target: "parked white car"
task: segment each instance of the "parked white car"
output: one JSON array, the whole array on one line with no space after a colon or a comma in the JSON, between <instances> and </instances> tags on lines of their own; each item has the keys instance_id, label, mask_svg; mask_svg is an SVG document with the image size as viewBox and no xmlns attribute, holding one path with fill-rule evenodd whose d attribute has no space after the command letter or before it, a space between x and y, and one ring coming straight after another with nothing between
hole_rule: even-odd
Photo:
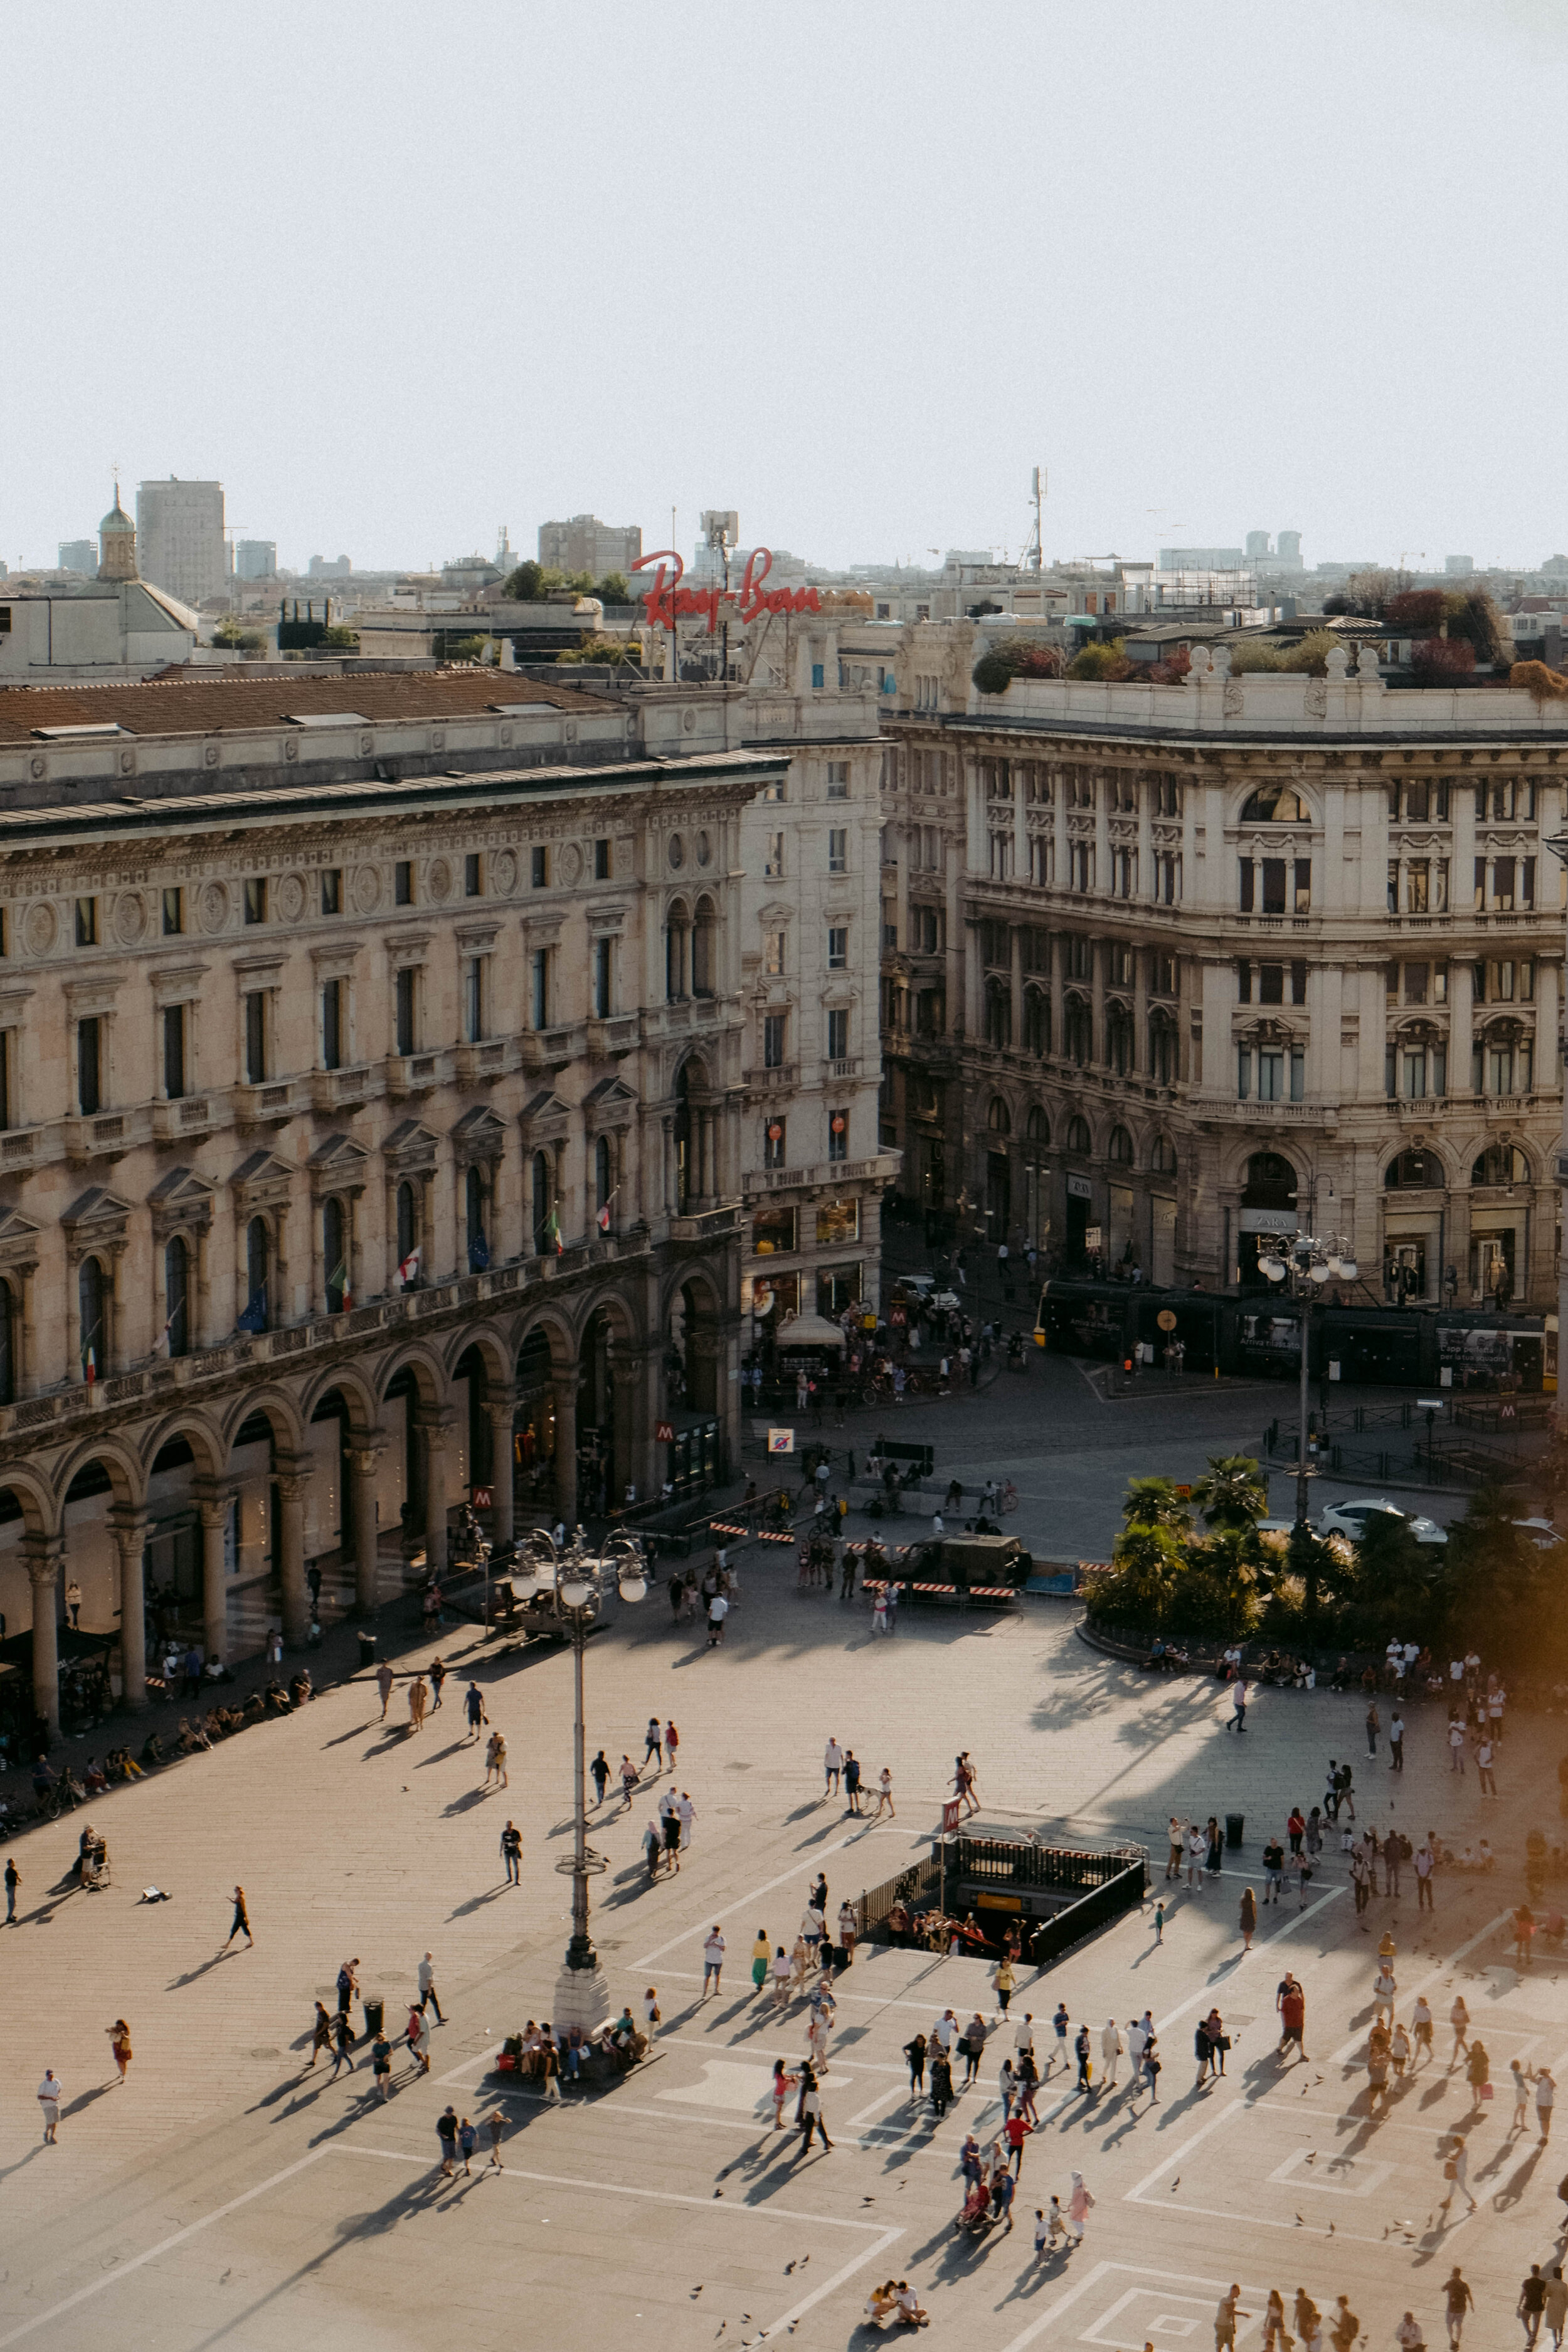
<instances>
[{"instance_id":1,"label":"parked white car","mask_svg":"<svg viewBox=\"0 0 1568 2352\"><path fill-rule=\"evenodd\" d=\"M1359 1542L1370 1520L1378 1515L1405 1520L1417 1543L1441 1547L1448 1542L1447 1531L1425 1516L1404 1513L1385 1498L1357 1498L1327 1507L1320 1517L1319 1532L1323 1535L1338 1534Z\"/></svg>"},{"instance_id":2,"label":"parked white car","mask_svg":"<svg viewBox=\"0 0 1568 2352\"><path fill-rule=\"evenodd\" d=\"M1514 1526L1527 1534L1536 1548L1545 1550L1552 1549L1563 1537L1549 1519L1537 1517L1512 1521Z\"/></svg>"}]
</instances>

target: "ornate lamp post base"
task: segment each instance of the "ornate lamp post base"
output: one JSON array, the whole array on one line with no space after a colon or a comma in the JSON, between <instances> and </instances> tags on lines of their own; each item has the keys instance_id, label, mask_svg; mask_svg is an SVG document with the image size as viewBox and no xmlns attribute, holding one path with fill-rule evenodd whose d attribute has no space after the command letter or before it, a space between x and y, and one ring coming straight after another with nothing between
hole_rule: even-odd
<instances>
[{"instance_id":1,"label":"ornate lamp post base","mask_svg":"<svg viewBox=\"0 0 1568 2352\"><path fill-rule=\"evenodd\" d=\"M613 2015L613 2003L605 1971L595 1956L586 1966L574 1966L569 1959L559 1972L551 2020L558 2033L574 2026L590 2036Z\"/></svg>"}]
</instances>

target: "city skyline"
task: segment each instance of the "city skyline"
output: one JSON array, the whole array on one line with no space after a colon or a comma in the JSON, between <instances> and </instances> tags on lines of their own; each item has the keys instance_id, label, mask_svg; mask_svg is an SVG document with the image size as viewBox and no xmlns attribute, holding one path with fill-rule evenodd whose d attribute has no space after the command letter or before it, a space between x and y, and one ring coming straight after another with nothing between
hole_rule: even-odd
<instances>
[{"instance_id":1,"label":"city skyline","mask_svg":"<svg viewBox=\"0 0 1568 2352\"><path fill-rule=\"evenodd\" d=\"M1047 466L1047 557L1232 540L1250 528L1298 527L1312 551L1525 565L1568 543L1564 501L1514 461L1495 355L1509 353L1508 390L1551 382L1563 339L1528 244L1476 191L1511 184L1520 155L1548 151L1568 71L1562 22L1547 9L1376 1L1358 13L1355 43L1272 12L1194 4L1176 28L1135 13L1110 80L1098 34L1058 11L999 8L982 50L958 17L916 5L889 44L864 20L865 78L822 75L853 20L805 6L772 39L764 84L752 35L700 5L654 35L631 10L584 78L570 27L480 6L466 45L416 58L414 11L347 7L311 24L309 75L293 43L245 51L177 0L130 20L89 5L84 19L104 79L131 120L153 118L172 47L181 55L185 193L178 234L130 254L97 233L118 169L110 145L59 184L47 147L78 60L47 19L18 26L12 57L18 138L7 270L14 302L52 352L49 403L13 401L0 492L0 556L37 565L101 511L107 474L220 478L237 534L273 538L301 570L312 551L348 548L366 569L447 560L504 516L522 547L541 520L586 509L640 521L647 546L692 543L700 509L722 500L816 563L929 559L932 546L1024 545L1030 466ZM405 205L374 233L389 158L411 154L429 192L480 184L487 232L453 239L447 205ZM265 155L284 225L252 236L236 152ZM441 315L483 334L484 370L453 365ZM582 253L611 233L640 266L587 272ZM288 229L290 185L335 227L328 236ZM679 191L717 182L719 204L695 211Z\"/></svg>"}]
</instances>

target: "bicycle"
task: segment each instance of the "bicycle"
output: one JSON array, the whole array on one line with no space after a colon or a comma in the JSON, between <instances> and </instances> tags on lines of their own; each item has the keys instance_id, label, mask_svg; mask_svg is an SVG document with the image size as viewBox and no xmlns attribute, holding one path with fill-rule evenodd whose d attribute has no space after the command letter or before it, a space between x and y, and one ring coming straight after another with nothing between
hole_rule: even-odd
<instances>
[{"instance_id":1,"label":"bicycle","mask_svg":"<svg viewBox=\"0 0 1568 2352\"><path fill-rule=\"evenodd\" d=\"M1004 1514L1017 1510L1019 1500L1018 1491L1015 1483L1010 1478L1003 1483L998 1495L999 1507Z\"/></svg>"}]
</instances>

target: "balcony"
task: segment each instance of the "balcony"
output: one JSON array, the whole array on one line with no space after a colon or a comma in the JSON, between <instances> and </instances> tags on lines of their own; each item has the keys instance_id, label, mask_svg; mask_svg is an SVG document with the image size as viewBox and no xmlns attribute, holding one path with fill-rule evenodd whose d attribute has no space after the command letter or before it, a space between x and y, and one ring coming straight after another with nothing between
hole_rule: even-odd
<instances>
[{"instance_id":1,"label":"balcony","mask_svg":"<svg viewBox=\"0 0 1568 2352\"><path fill-rule=\"evenodd\" d=\"M227 1118L227 1098L223 1093L213 1095L193 1095L154 1101L151 1107L153 1139L162 1143L177 1143L204 1133Z\"/></svg>"},{"instance_id":2,"label":"balcony","mask_svg":"<svg viewBox=\"0 0 1568 2352\"><path fill-rule=\"evenodd\" d=\"M139 1123L133 1113L128 1111L77 1117L61 1122L66 1158L79 1166L98 1158L119 1158L137 1140L136 1129Z\"/></svg>"},{"instance_id":3,"label":"balcony","mask_svg":"<svg viewBox=\"0 0 1568 2352\"><path fill-rule=\"evenodd\" d=\"M747 1170L742 1180L748 1196L795 1189L843 1188L862 1183L886 1183L897 1176L903 1156L898 1149L889 1149L869 1159L821 1163L784 1169Z\"/></svg>"},{"instance_id":4,"label":"balcony","mask_svg":"<svg viewBox=\"0 0 1568 2352\"><path fill-rule=\"evenodd\" d=\"M460 1087L470 1088L489 1084L505 1073L509 1045L504 1038L463 1044L456 1049L456 1077Z\"/></svg>"},{"instance_id":5,"label":"balcony","mask_svg":"<svg viewBox=\"0 0 1568 2352\"><path fill-rule=\"evenodd\" d=\"M584 1024L541 1029L531 1029L522 1034L518 1040L522 1068L541 1074L561 1069L578 1057L584 1049Z\"/></svg>"},{"instance_id":6,"label":"balcony","mask_svg":"<svg viewBox=\"0 0 1568 2352\"><path fill-rule=\"evenodd\" d=\"M388 1097L396 1100L429 1089L439 1082L439 1055L434 1052L418 1054L388 1055L384 1063L385 1085Z\"/></svg>"},{"instance_id":7,"label":"balcony","mask_svg":"<svg viewBox=\"0 0 1568 2352\"><path fill-rule=\"evenodd\" d=\"M38 1153L43 1132L40 1129L25 1129L0 1133L0 1168L11 1170L29 1168Z\"/></svg>"},{"instance_id":8,"label":"balcony","mask_svg":"<svg viewBox=\"0 0 1568 2352\"><path fill-rule=\"evenodd\" d=\"M373 1070L369 1064L312 1073L309 1081L312 1108L320 1114L328 1115L361 1106L373 1091Z\"/></svg>"},{"instance_id":9,"label":"balcony","mask_svg":"<svg viewBox=\"0 0 1568 2352\"><path fill-rule=\"evenodd\" d=\"M793 1062L743 1074L743 1084L749 1093L755 1095L770 1095L787 1092L794 1089L798 1080L798 1066Z\"/></svg>"},{"instance_id":10,"label":"balcony","mask_svg":"<svg viewBox=\"0 0 1568 2352\"><path fill-rule=\"evenodd\" d=\"M295 1114L294 1090L292 1081L285 1080L260 1085L244 1085L235 1088L232 1097L235 1124L243 1130L286 1124Z\"/></svg>"},{"instance_id":11,"label":"balcony","mask_svg":"<svg viewBox=\"0 0 1568 2352\"><path fill-rule=\"evenodd\" d=\"M741 1204L737 1202L728 1202L707 1210L670 1219L669 1238L676 1242L709 1243L728 1237L738 1230Z\"/></svg>"},{"instance_id":12,"label":"balcony","mask_svg":"<svg viewBox=\"0 0 1568 2352\"><path fill-rule=\"evenodd\" d=\"M1305 1102L1273 1102L1240 1099L1214 1103L1195 1101L1190 1106L1197 1117L1205 1119L1217 1118L1241 1124L1337 1126L1341 1107L1336 1103Z\"/></svg>"},{"instance_id":13,"label":"balcony","mask_svg":"<svg viewBox=\"0 0 1568 2352\"><path fill-rule=\"evenodd\" d=\"M824 1076L829 1079L853 1079L859 1075L860 1063L858 1055L838 1058L824 1057L822 1066Z\"/></svg>"},{"instance_id":14,"label":"balcony","mask_svg":"<svg viewBox=\"0 0 1568 2352\"><path fill-rule=\"evenodd\" d=\"M1402 1123L1428 1123L1443 1115L1449 1106L1446 1097L1425 1097L1403 1098L1392 1105Z\"/></svg>"},{"instance_id":15,"label":"balcony","mask_svg":"<svg viewBox=\"0 0 1568 2352\"><path fill-rule=\"evenodd\" d=\"M598 1060L619 1058L635 1050L637 1042L638 1024L637 1014L591 1018L587 1024L587 1051L590 1057Z\"/></svg>"}]
</instances>

